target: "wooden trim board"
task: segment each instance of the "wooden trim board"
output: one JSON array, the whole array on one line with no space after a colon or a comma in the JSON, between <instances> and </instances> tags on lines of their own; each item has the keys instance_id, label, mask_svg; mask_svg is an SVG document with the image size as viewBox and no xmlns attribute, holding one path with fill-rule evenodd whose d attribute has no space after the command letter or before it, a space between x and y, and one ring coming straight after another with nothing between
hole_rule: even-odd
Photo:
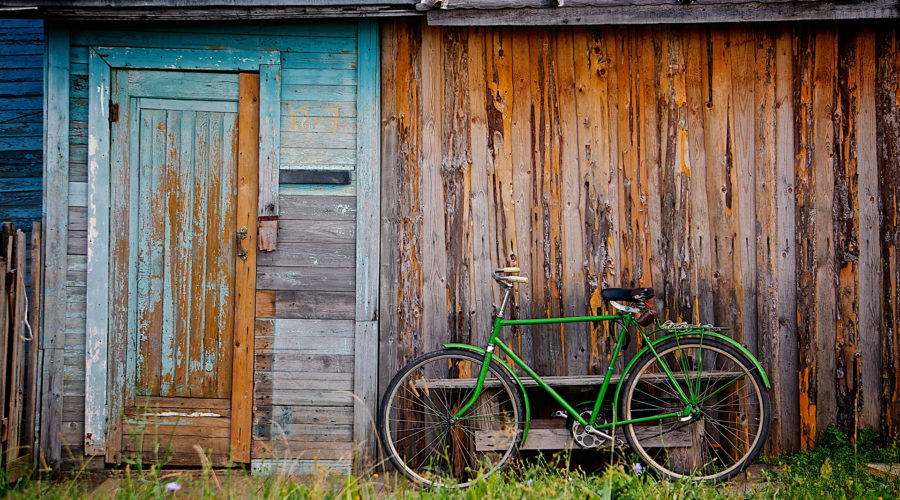
<instances>
[{"instance_id":1,"label":"wooden trim board","mask_svg":"<svg viewBox=\"0 0 900 500\"><path fill-rule=\"evenodd\" d=\"M377 318L379 283L380 219L380 71L379 30L377 22L364 20L359 23L358 42L357 143L356 286L356 331L354 367L354 441L356 445L356 468L363 471L374 458L375 446L375 415L378 355L378 325Z\"/></svg>"},{"instance_id":2,"label":"wooden trim board","mask_svg":"<svg viewBox=\"0 0 900 500\"><path fill-rule=\"evenodd\" d=\"M107 359L109 312L109 277L110 235L109 231L110 183L110 140L109 111L111 70L96 51L91 50L89 62L89 124L87 236L87 292L86 327L84 446L86 455L105 454L107 399Z\"/></svg>"},{"instance_id":3,"label":"wooden trim board","mask_svg":"<svg viewBox=\"0 0 900 500\"><path fill-rule=\"evenodd\" d=\"M241 242L246 250L246 260L236 260L235 279L235 311L233 343L232 399L231 441L233 460L240 462L250 462L252 425L253 355L255 319L257 226L258 194L259 131L260 125L259 103L260 93L260 76L255 74L241 73L239 82L240 101L238 120L238 158L236 227L247 227L247 238Z\"/></svg>"},{"instance_id":4,"label":"wooden trim board","mask_svg":"<svg viewBox=\"0 0 900 500\"><path fill-rule=\"evenodd\" d=\"M45 126L43 187L44 275L43 301L42 352L40 446L43 462L52 467L59 463L61 456L61 442L63 403L63 360L66 307L66 277L68 221L69 141L69 32L67 27L47 24L47 52L45 58L45 91L44 120Z\"/></svg>"}]
</instances>

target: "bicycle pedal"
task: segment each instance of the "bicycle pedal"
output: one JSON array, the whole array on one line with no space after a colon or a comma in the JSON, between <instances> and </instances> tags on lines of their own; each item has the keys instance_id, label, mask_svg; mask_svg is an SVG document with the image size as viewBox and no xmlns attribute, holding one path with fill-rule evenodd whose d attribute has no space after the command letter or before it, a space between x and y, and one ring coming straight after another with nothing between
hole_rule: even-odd
<instances>
[{"instance_id":1,"label":"bicycle pedal","mask_svg":"<svg viewBox=\"0 0 900 500\"><path fill-rule=\"evenodd\" d=\"M559 418L568 418L568 416L566 412L561 410L560 410L553 412L550 417Z\"/></svg>"}]
</instances>

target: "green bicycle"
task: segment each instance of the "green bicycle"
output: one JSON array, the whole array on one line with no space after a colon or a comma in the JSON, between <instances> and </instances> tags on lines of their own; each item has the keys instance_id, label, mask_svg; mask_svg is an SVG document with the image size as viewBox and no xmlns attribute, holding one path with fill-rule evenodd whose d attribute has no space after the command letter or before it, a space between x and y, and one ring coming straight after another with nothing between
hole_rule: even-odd
<instances>
[{"instance_id":1,"label":"green bicycle","mask_svg":"<svg viewBox=\"0 0 900 500\"><path fill-rule=\"evenodd\" d=\"M600 295L619 312L613 315L507 320L505 315L515 283L528 283L527 277L517 276L518 268L500 268L491 275L505 291L486 349L465 344L444 344L445 348L417 357L396 374L386 390L380 407L378 425L385 452L395 467L412 480L423 485L462 488L507 466L527 438L530 421L530 408L524 385L514 370L497 355L503 353L563 408L553 416L566 416L575 443L584 449L623 445L620 434L641 460L665 478L719 481L733 476L747 467L761 451L767 436L771 417L767 378L759 362L743 346L721 333L721 327L656 322L656 327L649 334L643 330L655 322L649 301L653 296L652 288L604 289ZM643 349L627 363L611 402L611 418L605 418L603 409L616 363L610 363L594 402L573 406L498 338L502 327L570 323L574 322L612 322L620 327L611 360L617 360L633 325L643 340Z\"/></svg>"}]
</instances>

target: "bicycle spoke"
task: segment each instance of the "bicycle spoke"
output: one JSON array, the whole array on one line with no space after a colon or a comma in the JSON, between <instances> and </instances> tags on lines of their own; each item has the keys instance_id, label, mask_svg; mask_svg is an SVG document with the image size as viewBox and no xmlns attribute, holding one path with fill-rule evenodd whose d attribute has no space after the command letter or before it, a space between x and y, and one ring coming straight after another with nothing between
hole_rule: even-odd
<instances>
[{"instance_id":1,"label":"bicycle spoke","mask_svg":"<svg viewBox=\"0 0 900 500\"><path fill-rule=\"evenodd\" d=\"M720 479L731 476L758 453L768 407L763 406L763 389L752 376L753 363L734 349L722 347L723 342L715 339L676 337L660 345L656 356L645 356L625 382L627 386L623 420L651 416L653 412L680 410L676 393L678 386L686 387L695 403L683 424L679 419L663 419L654 425L632 424L626 436L635 451L654 468L671 477L687 476L702 479ZM684 384L667 376L659 377L667 368L684 378Z\"/></svg>"}]
</instances>

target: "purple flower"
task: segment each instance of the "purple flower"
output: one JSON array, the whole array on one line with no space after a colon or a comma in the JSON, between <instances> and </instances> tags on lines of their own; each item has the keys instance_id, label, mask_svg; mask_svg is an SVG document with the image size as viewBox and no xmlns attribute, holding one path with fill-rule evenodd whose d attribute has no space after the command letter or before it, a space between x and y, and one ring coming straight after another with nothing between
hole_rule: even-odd
<instances>
[{"instance_id":1,"label":"purple flower","mask_svg":"<svg viewBox=\"0 0 900 500\"><path fill-rule=\"evenodd\" d=\"M166 490L169 491L179 491L182 487L179 483L175 482L171 482L166 484Z\"/></svg>"},{"instance_id":2,"label":"purple flower","mask_svg":"<svg viewBox=\"0 0 900 500\"><path fill-rule=\"evenodd\" d=\"M639 463L634 463L632 467L633 467L634 472L639 475L642 474L643 470L643 468L641 464Z\"/></svg>"}]
</instances>

